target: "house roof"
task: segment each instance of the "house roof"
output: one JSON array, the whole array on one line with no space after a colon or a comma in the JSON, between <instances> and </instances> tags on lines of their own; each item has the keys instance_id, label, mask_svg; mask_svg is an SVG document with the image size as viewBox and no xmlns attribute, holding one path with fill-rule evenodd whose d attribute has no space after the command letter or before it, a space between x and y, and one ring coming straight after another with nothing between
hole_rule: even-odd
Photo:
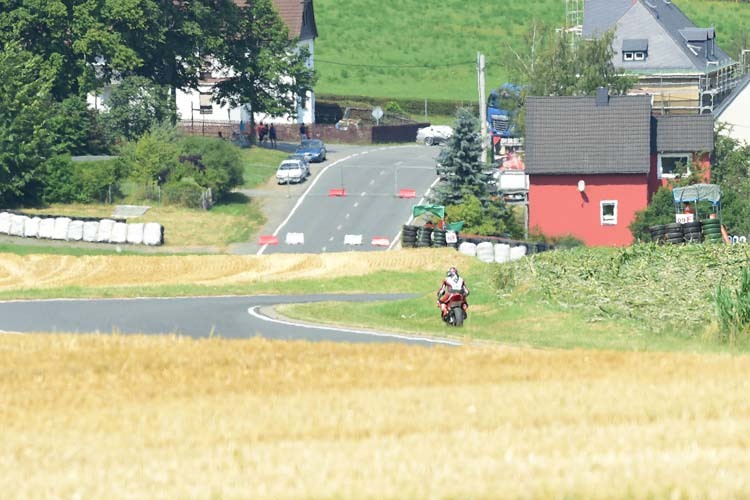
<instances>
[{"instance_id":1,"label":"house roof","mask_svg":"<svg viewBox=\"0 0 750 500\"><path fill-rule=\"evenodd\" d=\"M651 111L650 96L612 96L605 105L596 106L596 97L527 97L526 102L526 173L531 174L621 174L648 173L650 167Z\"/></svg>"},{"instance_id":2,"label":"house roof","mask_svg":"<svg viewBox=\"0 0 750 500\"><path fill-rule=\"evenodd\" d=\"M298 38L302 40L312 39L317 37L317 31L312 0L273 0L273 3L289 30L290 38Z\"/></svg>"},{"instance_id":3,"label":"house roof","mask_svg":"<svg viewBox=\"0 0 750 500\"><path fill-rule=\"evenodd\" d=\"M278 12L282 20L289 30L289 35L290 39L310 40L317 37L317 30L314 13L313 0L273 0L274 6ZM235 4L241 7L247 5L247 0L234 0Z\"/></svg>"},{"instance_id":4,"label":"house roof","mask_svg":"<svg viewBox=\"0 0 750 500\"><path fill-rule=\"evenodd\" d=\"M655 126L651 129L655 136L655 152L712 152L714 148L714 116L709 114L699 115L665 115L655 116Z\"/></svg>"},{"instance_id":5,"label":"house roof","mask_svg":"<svg viewBox=\"0 0 750 500\"><path fill-rule=\"evenodd\" d=\"M650 46L658 47L662 52L659 56L659 68L650 68L648 59L636 67L638 71L647 71L651 69L675 69L705 72L725 66L734 62L716 43L716 34L714 28L698 28L673 2L664 0L585 0L582 32L584 37L591 38L601 35L615 26L618 32L630 34L651 42ZM620 51L621 46L614 46L616 51ZM652 22L645 22L646 18L650 18ZM670 43L664 39L665 34Z\"/></svg>"},{"instance_id":6,"label":"house roof","mask_svg":"<svg viewBox=\"0 0 750 500\"><path fill-rule=\"evenodd\" d=\"M644 52L648 50L648 39L624 39L622 43L622 51L642 51Z\"/></svg>"},{"instance_id":7,"label":"house roof","mask_svg":"<svg viewBox=\"0 0 750 500\"><path fill-rule=\"evenodd\" d=\"M721 103L718 107L714 108L714 116L720 119L722 114L726 111L740 94L743 93L750 83L750 72L741 78L737 85L727 97L723 99Z\"/></svg>"}]
</instances>

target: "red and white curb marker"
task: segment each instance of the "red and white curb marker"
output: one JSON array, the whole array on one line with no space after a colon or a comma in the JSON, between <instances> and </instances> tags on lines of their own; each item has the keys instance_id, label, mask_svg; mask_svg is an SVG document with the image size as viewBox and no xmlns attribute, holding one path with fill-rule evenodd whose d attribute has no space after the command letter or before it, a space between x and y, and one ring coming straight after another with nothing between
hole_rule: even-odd
<instances>
[{"instance_id":1,"label":"red and white curb marker","mask_svg":"<svg viewBox=\"0 0 750 500\"><path fill-rule=\"evenodd\" d=\"M389 239L385 237L373 237L371 241L371 245L376 246L385 247L389 247L390 243Z\"/></svg>"},{"instance_id":2,"label":"red and white curb marker","mask_svg":"<svg viewBox=\"0 0 750 500\"><path fill-rule=\"evenodd\" d=\"M259 239L259 244L262 245L278 245L279 243L278 238L274 235L261 235Z\"/></svg>"},{"instance_id":3,"label":"red and white curb marker","mask_svg":"<svg viewBox=\"0 0 750 500\"><path fill-rule=\"evenodd\" d=\"M304 233L289 232L286 235L285 243L289 245L295 245L304 244Z\"/></svg>"},{"instance_id":4,"label":"red and white curb marker","mask_svg":"<svg viewBox=\"0 0 750 500\"><path fill-rule=\"evenodd\" d=\"M400 189L399 192L398 196L401 198L415 198L416 196L416 190L414 189Z\"/></svg>"},{"instance_id":5,"label":"red and white curb marker","mask_svg":"<svg viewBox=\"0 0 750 500\"><path fill-rule=\"evenodd\" d=\"M344 188L333 188L329 190L329 197L344 197L346 196L346 192Z\"/></svg>"}]
</instances>

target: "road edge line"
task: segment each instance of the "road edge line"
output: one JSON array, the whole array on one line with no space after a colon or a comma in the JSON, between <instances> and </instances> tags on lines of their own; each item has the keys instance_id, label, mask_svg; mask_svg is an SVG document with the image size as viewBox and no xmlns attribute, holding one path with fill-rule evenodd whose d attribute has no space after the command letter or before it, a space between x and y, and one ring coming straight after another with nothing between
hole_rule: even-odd
<instances>
[{"instance_id":1,"label":"road edge line","mask_svg":"<svg viewBox=\"0 0 750 500\"><path fill-rule=\"evenodd\" d=\"M329 330L345 333L351 333L379 337L385 337L403 340L455 346L463 346L462 343L445 339L434 339L426 337L412 336L390 333L384 333L362 330L358 330L326 325L318 325L296 322L274 318L261 314L258 310L261 306L253 306L247 309L249 315L263 321L308 329Z\"/></svg>"}]
</instances>

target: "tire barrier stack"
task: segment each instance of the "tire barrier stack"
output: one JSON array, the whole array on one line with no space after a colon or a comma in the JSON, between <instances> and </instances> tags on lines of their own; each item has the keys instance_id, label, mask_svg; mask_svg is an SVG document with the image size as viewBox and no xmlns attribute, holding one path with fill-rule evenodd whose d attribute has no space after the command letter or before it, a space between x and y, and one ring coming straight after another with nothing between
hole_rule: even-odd
<instances>
[{"instance_id":1,"label":"tire barrier stack","mask_svg":"<svg viewBox=\"0 0 750 500\"><path fill-rule=\"evenodd\" d=\"M418 228L417 235L416 247L420 248L424 248L432 246L432 237L433 227L428 227L422 226Z\"/></svg>"},{"instance_id":2,"label":"tire barrier stack","mask_svg":"<svg viewBox=\"0 0 750 500\"><path fill-rule=\"evenodd\" d=\"M702 228L702 224L699 220L694 222L691 222L682 224L683 236L685 243L700 243L703 241Z\"/></svg>"},{"instance_id":3,"label":"tire barrier stack","mask_svg":"<svg viewBox=\"0 0 750 500\"><path fill-rule=\"evenodd\" d=\"M412 248L416 247L417 234L418 230L417 226L408 225L404 225L402 229L402 240L401 238L402 247L407 248Z\"/></svg>"},{"instance_id":4,"label":"tire barrier stack","mask_svg":"<svg viewBox=\"0 0 750 500\"><path fill-rule=\"evenodd\" d=\"M446 236L446 230L437 228L433 229L432 236L432 243L434 247L447 247Z\"/></svg>"},{"instance_id":5,"label":"tire barrier stack","mask_svg":"<svg viewBox=\"0 0 750 500\"><path fill-rule=\"evenodd\" d=\"M701 231L705 242L710 243L723 243L723 238L721 230L721 225L719 219L706 219L701 222Z\"/></svg>"},{"instance_id":6,"label":"tire barrier stack","mask_svg":"<svg viewBox=\"0 0 750 500\"><path fill-rule=\"evenodd\" d=\"M164 244L164 229L162 225L157 223L128 223L111 219L88 219L82 220L65 217L45 216L31 216L6 212L0 212L0 234L27 238L48 239L68 241L81 241L95 243L108 243L158 246Z\"/></svg>"}]
</instances>

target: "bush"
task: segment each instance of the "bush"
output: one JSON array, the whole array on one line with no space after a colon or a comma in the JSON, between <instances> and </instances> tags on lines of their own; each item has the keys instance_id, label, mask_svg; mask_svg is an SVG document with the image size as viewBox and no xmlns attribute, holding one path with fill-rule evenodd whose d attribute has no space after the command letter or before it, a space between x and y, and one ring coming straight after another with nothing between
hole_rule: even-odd
<instances>
[{"instance_id":1,"label":"bush","mask_svg":"<svg viewBox=\"0 0 750 500\"><path fill-rule=\"evenodd\" d=\"M163 186L163 193L162 197L164 204L181 206L191 208L201 208L201 202L204 190L194 179L186 177L177 182L169 182Z\"/></svg>"},{"instance_id":2,"label":"bush","mask_svg":"<svg viewBox=\"0 0 750 500\"><path fill-rule=\"evenodd\" d=\"M241 157L238 149L226 141L214 138L193 136L182 139L178 145L182 158L190 157L196 159L181 162L171 178L175 180L191 176L197 184L206 188L210 188L216 200L219 200L234 188L243 184L243 171Z\"/></svg>"},{"instance_id":3,"label":"bush","mask_svg":"<svg viewBox=\"0 0 750 500\"><path fill-rule=\"evenodd\" d=\"M740 282L738 288L732 293L725 287L721 285L718 286L714 295L714 300L720 327L720 340L725 343L735 344L741 335L746 336L750 330L750 270L744 268L741 273Z\"/></svg>"},{"instance_id":4,"label":"bush","mask_svg":"<svg viewBox=\"0 0 750 500\"><path fill-rule=\"evenodd\" d=\"M42 200L47 203L92 203L109 201L110 197L120 195L117 186L121 176L120 163L115 159L74 163L69 156L57 156L45 163L44 168L45 173L43 177Z\"/></svg>"}]
</instances>

